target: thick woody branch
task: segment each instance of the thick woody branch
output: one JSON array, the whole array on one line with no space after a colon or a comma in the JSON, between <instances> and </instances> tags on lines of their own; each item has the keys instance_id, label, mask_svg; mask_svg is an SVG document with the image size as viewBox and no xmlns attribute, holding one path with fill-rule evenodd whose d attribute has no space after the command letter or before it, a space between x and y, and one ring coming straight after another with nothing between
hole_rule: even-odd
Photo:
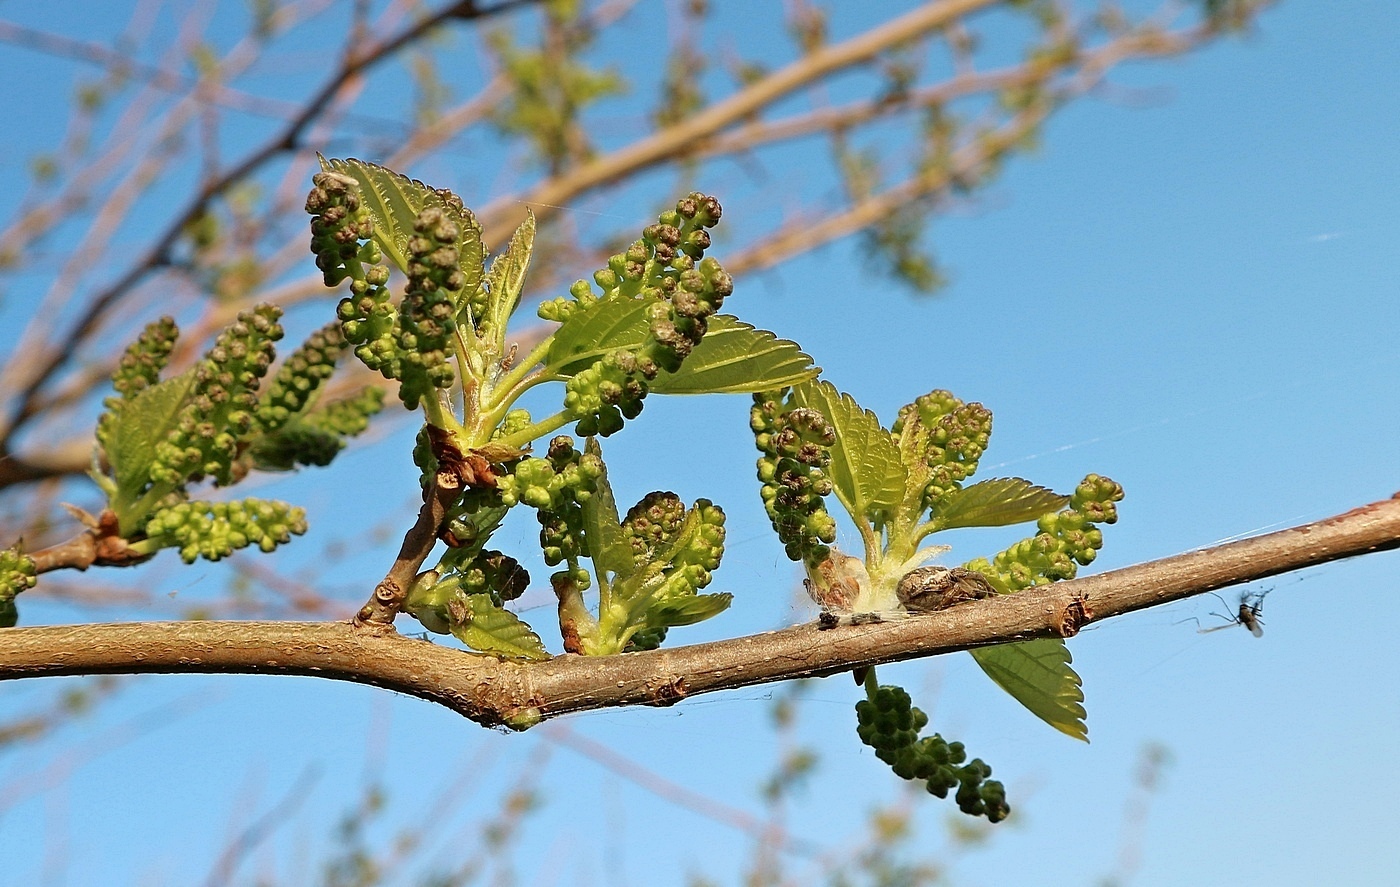
<instances>
[{"instance_id":1,"label":"thick woody branch","mask_svg":"<svg viewBox=\"0 0 1400 887\"><path fill-rule=\"evenodd\" d=\"M85 625L11 629L0 632L0 680L39 676L129 673L228 673L309 675L368 684L436 701L482 724L524 726L565 713L634 704L665 705L691 695L802 677L828 675L861 666L936 655L1004 642L1075 634L1085 624L1218 589L1357 555L1400 547L1400 496L1337 516L1267 535L898 621L822 630L813 624L707 644L603 657L560 656L542 663L505 662L346 623L210 622Z\"/></svg>"}]
</instances>

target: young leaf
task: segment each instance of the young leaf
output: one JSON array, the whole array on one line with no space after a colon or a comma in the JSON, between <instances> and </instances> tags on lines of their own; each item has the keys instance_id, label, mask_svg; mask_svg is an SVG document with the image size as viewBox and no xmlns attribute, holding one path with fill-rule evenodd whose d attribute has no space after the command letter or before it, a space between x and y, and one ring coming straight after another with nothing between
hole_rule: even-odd
<instances>
[{"instance_id":1,"label":"young leaf","mask_svg":"<svg viewBox=\"0 0 1400 887\"><path fill-rule=\"evenodd\" d=\"M979 648L970 651L974 659L993 681L1034 714L1056 729L1074 738L1089 741L1080 678L1070 666L1073 658L1062 640L1050 638Z\"/></svg>"},{"instance_id":2,"label":"young leaf","mask_svg":"<svg viewBox=\"0 0 1400 887\"><path fill-rule=\"evenodd\" d=\"M613 578L622 579L631 575L635 568L632 548L622 529L614 496L604 466L597 479L597 489L582 504L584 531L600 583L610 582L609 573L613 574ZM585 452L596 456L601 460L601 449L595 438L589 437L585 446Z\"/></svg>"},{"instance_id":3,"label":"young leaf","mask_svg":"<svg viewBox=\"0 0 1400 887\"><path fill-rule=\"evenodd\" d=\"M451 191L435 189L379 165L354 159L329 159L318 155L323 170L350 176L359 183L362 203L372 217L376 240L386 256L401 271L407 271L407 242L414 232L414 223L419 213L428 206L436 206L444 210L459 228L457 243L459 267L466 278L465 293L474 293L480 284L484 253L480 226L475 217Z\"/></svg>"},{"instance_id":4,"label":"young leaf","mask_svg":"<svg viewBox=\"0 0 1400 887\"><path fill-rule=\"evenodd\" d=\"M505 328L509 318L519 304L526 274L532 255L536 231L535 215L527 210L527 218L516 230L506 251L492 262L488 275L490 290L485 322L500 334Z\"/></svg>"},{"instance_id":5,"label":"young leaf","mask_svg":"<svg viewBox=\"0 0 1400 887\"><path fill-rule=\"evenodd\" d=\"M661 372L651 384L651 391L669 394L749 393L791 386L816 378L820 371L796 343L778 337L770 332L758 329L729 315L716 315L709 319L708 332L676 373Z\"/></svg>"},{"instance_id":6,"label":"young leaf","mask_svg":"<svg viewBox=\"0 0 1400 887\"><path fill-rule=\"evenodd\" d=\"M140 496L150 478L150 466L155 459L157 446L175 426L195 379L193 370L147 388L117 406L113 420L107 427L105 451L113 476L117 483L117 497L127 503ZM113 502L115 508L121 503Z\"/></svg>"},{"instance_id":7,"label":"young leaf","mask_svg":"<svg viewBox=\"0 0 1400 887\"><path fill-rule=\"evenodd\" d=\"M570 376L589 367L603 356L619 349L633 350L644 342L648 331L646 313L647 303L639 300L618 299L602 301L576 311L555 330L546 362L556 375Z\"/></svg>"},{"instance_id":8,"label":"young leaf","mask_svg":"<svg viewBox=\"0 0 1400 887\"><path fill-rule=\"evenodd\" d=\"M904 493L906 474L898 449L888 431L883 428L874 414L860 407L850 395L841 393L828 382L821 380L802 384L793 389L794 404L821 412L836 429L837 439L831 449L830 476L836 489L857 520L866 519L872 512L893 510L901 503Z\"/></svg>"},{"instance_id":9,"label":"young leaf","mask_svg":"<svg viewBox=\"0 0 1400 887\"><path fill-rule=\"evenodd\" d=\"M730 592L697 595L670 599L652 607L647 613L648 627L676 627L694 624L710 618L726 610L732 602L733 596Z\"/></svg>"},{"instance_id":10,"label":"young leaf","mask_svg":"<svg viewBox=\"0 0 1400 887\"><path fill-rule=\"evenodd\" d=\"M1068 504L1071 498L1019 478L997 478L979 482L953 492L939 502L935 509L934 522L939 530L959 527L982 527L1005 526L1037 519Z\"/></svg>"},{"instance_id":11,"label":"young leaf","mask_svg":"<svg viewBox=\"0 0 1400 887\"><path fill-rule=\"evenodd\" d=\"M508 658L539 660L549 658L549 654L537 634L513 613L495 605L488 594L465 595L472 617L463 624L452 626L452 634L471 649Z\"/></svg>"}]
</instances>

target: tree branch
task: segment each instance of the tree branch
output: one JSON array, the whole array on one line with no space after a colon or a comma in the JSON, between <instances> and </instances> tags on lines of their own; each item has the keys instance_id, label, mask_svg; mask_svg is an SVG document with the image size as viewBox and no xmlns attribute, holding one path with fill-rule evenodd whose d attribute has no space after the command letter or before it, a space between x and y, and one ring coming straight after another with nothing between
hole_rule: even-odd
<instances>
[{"instance_id":1,"label":"tree branch","mask_svg":"<svg viewBox=\"0 0 1400 887\"><path fill-rule=\"evenodd\" d=\"M523 727L565 713L634 704L665 705L691 695L795 678L835 674L855 667L936 655L1009 641L1073 635L1085 624L1218 589L1357 555L1400 547L1400 499L1400 495L1318 522L1118 570L897 621L824 630L811 623L762 634L685 647L602 657L559 656L539 664L504 661L345 623L246 622L139 623L17 628L0 632L0 680L42 676L130 673L224 673L308 675L368 684L438 702L482 724Z\"/></svg>"},{"instance_id":2,"label":"tree branch","mask_svg":"<svg viewBox=\"0 0 1400 887\"><path fill-rule=\"evenodd\" d=\"M0 442L8 441L16 429L34 415L34 403L42 386L68 360L78 344L96 332L107 312L152 272L170 264L171 252L188 225L202 214L213 199L249 177L273 157L298 148L303 133L318 119L344 88L370 68L450 19L485 19L529 3L534 0L502 0L488 7L478 8L472 0L463 0L425 16L400 32L359 52L352 49L323 86L302 107L302 111L259 147L213 179L203 182L195 196L173 219L134 265L93 298L75 327L57 340L60 344L26 360L21 368L7 367L7 373L14 370L18 377L7 380L18 390L18 399L9 417L0 417Z\"/></svg>"},{"instance_id":3,"label":"tree branch","mask_svg":"<svg viewBox=\"0 0 1400 887\"><path fill-rule=\"evenodd\" d=\"M674 125L559 176L550 178L526 193L501 198L477 211L485 243L505 242L516 224L517 204L529 203L541 224L577 195L685 154L725 128L745 120L782 97L832 73L869 61L891 48L910 41L993 4L998 0L937 0L845 41L822 48L759 80L735 94Z\"/></svg>"}]
</instances>

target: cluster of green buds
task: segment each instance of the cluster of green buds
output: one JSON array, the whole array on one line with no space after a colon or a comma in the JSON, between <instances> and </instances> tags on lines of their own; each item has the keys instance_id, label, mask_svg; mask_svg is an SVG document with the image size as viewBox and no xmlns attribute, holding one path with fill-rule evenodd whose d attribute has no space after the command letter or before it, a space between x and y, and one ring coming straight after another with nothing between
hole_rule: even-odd
<instances>
[{"instance_id":1,"label":"cluster of green buds","mask_svg":"<svg viewBox=\"0 0 1400 887\"><path fill-rule=\"evenodd\" d=\"M257 424L263 432L273 432L282 428L295 416L304 410L321 385L333 374L338 360L347 343L338 323L332 322L313 332L283 363L272 379L258 406L256 414Z\"/></svg>"},{"instance_id":2,"label":"cluster of green buds","mask_svg":"<svg viewBox=\"0 0 1400 887\"><path fill-rule=\"evenodd\" d=\"M900 410L891 432L897 443L911 417L917 416L926 437L923 443L923 457L929 470L929 478L925 488L923 502L926 507L933 507L949 493L960 488L962 482L975 473L980 459L989 442L992 425L992 412L979 403L965 403L947 390L936 390L920 397Z\"/></svg>"},{"instance_id":3,"label":"cluster of green buds","mask_svg":"<svg viewBox=\"0 0 1400 887\"><path fill-rule=\"evenodd\" d=\"M105 399L97 437L105 458L105 471L95 467L91 475L105 493L115 534L127 542L123 562L142 559L165 547L177 547L186 562L201 556L215 561L249 545L268 551L306 530L303 512L289 504L252 499L215 503L190 500L189 486L209 476L222 486L240 481L251 469L288 470L305 464L326 464L344 445L344 439L363 430L382 402L382 392L369 388L337 401L318 403L318 395L346 344L337 327L319 329L285 361L260 397L259 388L274 359L274 343L283 336L278 308L263 305L241 312L196 365L173 378L159 379L179 334L173 319L165 317L151 323L127 349L113 377L117 395Z\"/></svg>"},{"instance_id":4,"label":"cluster of green buds","mask_svg":"<svg viewBox=\"0 0 1400 887\"><path fill-rule=\"evenodd\" d=\"M574 561L589 554L582 530L582 505L596 489L602 462L597 456L577 450L571 437L563 435L551 439L545 459L531 457L518 461L511 473L499 479L497 489L506 508L521 502L536 509L541 528L540 539L546 564L553 566L565 561Z\"/></svg>"},{"instance_id":5,"label":"cluster of green buds","mask_svg":"<svg viewBox=\"0 0 1400 887\"><path fill-rule=\"evenodd\" d=\"M679 495L668 491L654 491L630 508L621 524L624 535L631 547L636 563L648 563L664 556L671 565L665 579L652 592L658 600L682 598L708 586L723 554L725 535L725 514L708 499L700 499L688 510ZM692 516L695 522L693 532L684 532Z\"/></svg>"},{"instance_id":6,"label":"cluster of green buds","mask_svg":"<svg viewBox=\"0 0 1400 887\"><path fill-rule=\"evenodd\" d=\"M145 525L146 540L132 546L139 549L150 548L178 547L181 559L190 564L201 556L210 561L218 561L235 550L255 545L264 552L269 552L307 530L304 510L279 501L248 498L229 502L180 502L155 513Z\"/></svg>"},{"instance_id":7,"label":"cluster of green buds","mask_svg":"<svg viewBox=\"0 0 1400 887\"><path fill-rule=\"evenodd\" d=\"M435 396L432 390L450 388L456 378L448 359L455 322L457 294L467 285L466 277L459 268L459 254L455 244L462 232L441 208L427 207L419 213L414 225L414 236L408 240L408 284L400 306L398 341L402 360L400 397L408 408L414 408L423 399Z\"/></svg>"},{"instance_id":8,"label":"cluster of green buds","mask_svg":"<svg viewBox=\"0 0 1400 887\"><path fill-rule=\"evenodd\" d=\"M814 565L826 559L836 534L836 522L825 508L824 497L832 493L832 483L827 473L830 462L830 447L835 443L835 432L830 422L817 410L794 406L784 390L755 394L750 414L750 426L755 436L755 443L761 454L757 466L765 510L790 559Z\"/></svg>"},{"instance_id":9,"label":"cluster of green buds","mask_svg":"<svg viewBox=\"0 0 1400 887\"><path fill-rule=\"evenodd\" d=\"M1123 487L1112 480L1091 473L1075 488L1067 508L1039 518L1036 536L1021 540L989 560L983 558L968 562L965 566L981 574L1003 594L1038 585L1075 578L1079 565L1088 565L1095 559L1104 542L1102 532L1095 524L1111 524L1117 521L1117 502L1124 498Z\"/></svg>"},{"instance_id":10,"label":"cluster of green buds","mask_svg":"<svg viewBox=\"0 0 1400 887\"><path fill-rule=\"evenodd\" d=\"M238 319L218 336L213 347L195 367L189 396L177 419L175 430L156 446L156 459L151 466L151 480L154 484L173 486L210 476L223 485L232 481L233 465L239 454L239 440L252 429L259 405L256 392L274 357L274 343L283 336L278 307L262 305L239 314Z\"/></svg>"},{"instance_id":11,"label":"cluster of green buds","mask_svg":"<svg viewBox=\"0 0 1400 887\"><path fill-rule=\"evenodd\" d=\"M0 550L0 628L14 627L18 620L18 613L14 601L18 594L36 585L37 571L33 559L26 555L17 546L8 549Z\"/></svg>"},{"instance_id":12,"label":"cluster of green buds","mask_svg":"<svg viewBox=\"0 0 1400 887\"><path fill-rule=\"evenodd\" d=\"M544 302L537 311L542 319L563 322L577 311L610 300L640 301L646 304L647 336L637 348L615 350L590 368L573 375L566 384L566 409L578 420L577 433L611 435L642 410L642 402L660 371L676 372L708 331L709 321L733 290L733 280L715 259L703 256L712 243L708 229L719 223L723 211L716 198L695 192L678 201L675 209L661 214L625 251L609 258L608 266L592 276L601 293L581 279L570 288L570 296Z\"/></svg>"},{"instance_id":13,"label":"cluster of green buds","mask_svg":"<svg viewBox=\"0 0 1400 887\"><path fill-rule=\"evenodd\" d=\"M865 678L866 697L856 704L859 738L901 778L925 782L928 792L940 798L946 798L950 790L956 789L955 799L960 810L968 815L985 816L992 823L1004 820L1010 813L1003 784L989 779L992 769L979 758L968 761L963 743L948 742L938 734L919 739L919 733L928 723L928 715L913 706L909 694L899 687L878 685L872 668Z\"/></svg>"},{"instance_id":14,"label":"cluster of green buds","mask_svg":"<svg viewBox=\"0 0 1400 887\"><path fill-rule=\"evenodd\" d=\"M354 180L348 176L323 172L313 176L313 186L304 207L312 216L311 227L312 233L311 248L316 257L316 265L323 273L326 286L333 287L351 275L354 268L362 263L377 264L379 259L363 252L361 244L371 241L373 230L370 214L363 206Z\"/></svg>"}]
</instances>

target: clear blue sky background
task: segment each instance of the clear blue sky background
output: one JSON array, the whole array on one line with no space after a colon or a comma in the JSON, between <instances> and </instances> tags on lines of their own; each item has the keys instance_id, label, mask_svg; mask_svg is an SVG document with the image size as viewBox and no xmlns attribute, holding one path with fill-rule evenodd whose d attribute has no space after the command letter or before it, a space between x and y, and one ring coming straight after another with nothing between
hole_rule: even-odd
<instances>
[{"instance_id":1,"label":"clear blue sky background","mask_svg":"<svg viewBox=\"0 0 1400 887\"><path fill-rule=\"evenodd\" d=\"M863 270L851 242L838 243L771 273L744 279L727 309L802 343L834 383L883 416L937 386L991 406L998 422L983 475L1019 474L1066 491L1091 470L1117 478L1129 491L1096 569L1121 566L1337 513L1395 492L1400 406L1396 242L1400 227L1400 7L1388 0L1290 1L1265 16L1257 33L1176 62L1133 66L1114 82L1150 90L1148 104L1089 98L1054 119L1038 154L1016 158L993 188L939 222L929 233L953 280L937 298L918 298ZM1093 885L1116 870L1139 757L1153 743L1170 754L1138 839L1133 885L1396 883L1400 666L1386 621L1400 586L1400 555L1391 552L1271 581L1262 640L1238 629L1198 635L1223 605L1207 597L1097 625L1069 643L1085 685L1092 745L1077 744L1043 725L994 688L966 655L880 668L881 679L906 685L942 730L994 765L1018 814L981 844L948 850L950 804L916 797L916 851L945 861L953 884ZM519 737L483 731L443 709L369 689L307 679L174 677L134 681L117 704L35 749L0 753L0 884L199 884L230 837L305 778L294 814L240 873L277 872L287 884L309 882L335 822L370 779L385 786L393 829L421 822L433 862L455 866L477 851L476 825L531 766L545 805L525 821L514 865L521 884L675 884L696 873L732 884L752 852L752 838L643 790L536 731ZM785 739L771 730L771 688L709 696L672 708L571 717L566 726L685 788L761 815L758 787L791 742L815 748L821 767L785 812L790 833L839 851L860 841L869 809L899 795L898 781L854 737L853 683L843 676L806 685L795 731ZM720 502L730 515L731 549L715 582L737 596L726 617L672 635L676 643L762 630L812 618L791 567L767 532L752 477L746 398L651 399L636 432L606 443L621 501L663 485ZM353 532L343 522L372 503L407 523L414 475L403 433L383 447L351 451L335 470L298 479L283 491L310 508L309 553ZM15 193L27 158L60 135L73 67L11 46L0 47L13 116L0 157L0 193ZM817 196L833 184L803 178L801 155L759 181L732 167L701 185L723 197L741 237L742 210L799 190ZM78 36L111 35L127 4L0 4L0 16ZM503 174L500 155L461 153L409 171L483 204ZM369 587L392 555L388 548L323 565L327 585ZM221 588L224 573L200 567L152 573L152 581L192 602ZM787 55L769 30L739 21L748 4L720 4L747 52ZM1018 533L969 534L952 540L957 561L997 550ZM0 716L30 707L47 687L9 683L0 694ZM660 26L652 9L638 13L634 34ZM640 219L640 203L591 209ZM3 310L22 313L26 292L10 289ZM432 812L444 789L461 801L446 813ZM626 65L628 46L603 45L602 54ZM32 607L31 621L61 620L61 611ZM534 532L524 521L509 528L525 546ZM463 64L463 95L480 71ZM279 566L306 564L290 549Z\"/></svg>"}]
</instances>

